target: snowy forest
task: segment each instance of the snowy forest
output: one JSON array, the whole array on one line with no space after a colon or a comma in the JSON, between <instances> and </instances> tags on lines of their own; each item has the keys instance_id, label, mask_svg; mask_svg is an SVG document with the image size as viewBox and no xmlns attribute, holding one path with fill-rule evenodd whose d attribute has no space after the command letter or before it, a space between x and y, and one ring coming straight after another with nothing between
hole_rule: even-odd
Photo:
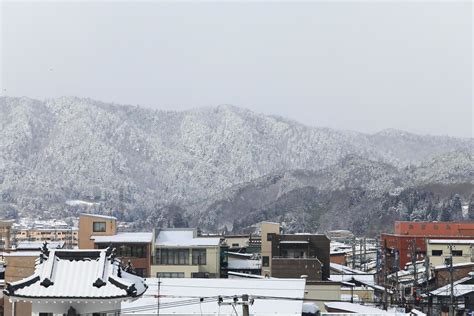
<instances>
[{"instance_id":1,"label":"snowy forest","mask_svg":"<svg viewBox=\"0 0 474 316\"><path fill-rule=\"evenodd\" d=\"M0 216L4 218L28 217L41 219L62 218L70 221L83 211L117 216L120 221L128 222L131 230L155 227L198 227L205 231L241 232L250 230L260 220L280 221L287 231L323 232L332 229L349 229L358 234L376 234L382 229L390 231L394 220L474 220L474 190L473 139L419 135L397 130L386 130L373 134L307 126L281 117L263 115L233 106L219 106L179 112L161 111L99 102L94 100L69 97L41 101L33 99L0 97Z\"/></svg>"}]
</instances>

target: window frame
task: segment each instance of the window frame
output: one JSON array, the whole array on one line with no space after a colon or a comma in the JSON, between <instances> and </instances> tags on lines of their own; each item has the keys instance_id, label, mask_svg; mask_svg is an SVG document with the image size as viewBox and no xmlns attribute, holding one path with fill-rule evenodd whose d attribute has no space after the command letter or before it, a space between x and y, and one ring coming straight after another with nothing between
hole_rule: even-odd
<instances>
[{"instance_id":1,"label":"window frame","mask_svg":"<svg viewBox=\"0 0 474 316\"><path fill-rule=\"evenodd\" d=\"M104 221L94 221L92 227L92 231L94 232L103 233L101 232L106 232L107 228L106 230L106 222ZM96 228L96 224L103 224L103 230L97 230Z\"/></svg>"}]
</instances>

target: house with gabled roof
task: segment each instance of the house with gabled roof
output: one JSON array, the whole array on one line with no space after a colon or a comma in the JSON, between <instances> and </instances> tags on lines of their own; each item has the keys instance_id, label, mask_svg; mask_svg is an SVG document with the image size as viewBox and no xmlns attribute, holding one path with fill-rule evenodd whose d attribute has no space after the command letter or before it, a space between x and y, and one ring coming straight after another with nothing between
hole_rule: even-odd
<instances>
[{"instance_id":1,"label":"house with gabled roof","mask_svg":"<svg viewBox=\"0 0 474 316\"><path fill-rule=\"evenodd\" d=\"M116 257L115 250L111 248L100 250L91 249L81 250L49 249L45 245L37 259L34 273L28 277L15 282L7 283L3 292L12 303L12 313L15 309L15 304L30 303L32 314L63 314L72 315L96 313L114 313L119 312L123 301L133 301L139 297L146 291L147 287L144 279L135 275L128 273L122 269L120 261Z\"/></svg>"}]
</instances>

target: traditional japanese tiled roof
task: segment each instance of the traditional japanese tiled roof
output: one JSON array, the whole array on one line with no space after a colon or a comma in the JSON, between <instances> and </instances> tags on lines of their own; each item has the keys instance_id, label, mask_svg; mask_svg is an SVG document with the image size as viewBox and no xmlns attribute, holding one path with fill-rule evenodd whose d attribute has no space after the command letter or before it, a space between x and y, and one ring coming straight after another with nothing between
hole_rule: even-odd
<instances>
[{"instance_id":1,"label":"traditional japanese tiled roof","mask_svg":"<svg viewBox=\"0 0 474 316\"><path fill-rule=\"evenodd\" d=\"M87 299L121 299L125 300L135 298L142 295L147 288L144 279L126 272L121 269L119 260L115 258L114 250L110 248L102 250L68 250L58 249L50 250L44 247L38 259L34 274L24 279L6 285L4 294L13 298L30 299Z\"/></svg>"}]
</instances>

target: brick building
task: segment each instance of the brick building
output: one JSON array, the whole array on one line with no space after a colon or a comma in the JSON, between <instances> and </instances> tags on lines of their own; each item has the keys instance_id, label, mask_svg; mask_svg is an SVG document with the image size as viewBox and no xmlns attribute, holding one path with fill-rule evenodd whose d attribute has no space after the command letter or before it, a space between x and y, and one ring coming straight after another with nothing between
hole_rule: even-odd
<instances>
[{"instance_id":1,"label":"brick building","mask_svg":"<svg viewBox=\"0 0 474 316\"><path fill-rule=\"evenodd\" d=\"M381 234L381 245L387 255L387 267L389 271L396 265L395 261L398 256L398 265L399 269L403 269L407 263L412 262L412 256L415 255L417 260L423 260L426 255L428 239L472 239L474 236L474 223L470 222L405 222L397 221L395 224L394 234Z\"/></svg>"}]
</instances>

